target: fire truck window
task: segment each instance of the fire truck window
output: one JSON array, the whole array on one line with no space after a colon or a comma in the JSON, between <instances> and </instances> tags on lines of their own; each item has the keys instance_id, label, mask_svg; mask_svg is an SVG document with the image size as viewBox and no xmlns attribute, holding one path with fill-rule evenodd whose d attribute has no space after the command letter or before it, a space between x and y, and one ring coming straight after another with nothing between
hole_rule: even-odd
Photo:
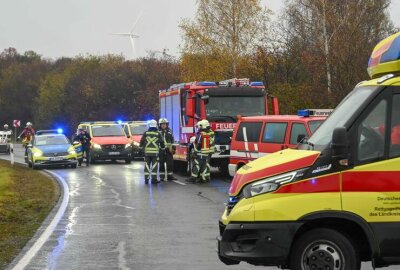
<instances>
[{"instance_id":1,"label":"fire truck window","mask_svg":"<svg viewBox=\"0 0 400 270\"><path fill-rule=\"evenodd\" d=\"M361 123L358 128L358 161L364 161L382 158L384 156L385 138L385 127L386 119L387 101L383 99L368 115Z\"/></svg>"},{"instance_id":2,"label":"fire truck window","mask_svg":"<svg viewBox=\"0 0 400 270\"><path fill-rule=\"evenodd\" d=\"M294 123L292 126L290 140L290 144L292 144L294 145L298 143L297 140L299 135L303 135L307 137L308 137L308 134L306 129L304 125L305 124L298 123Z\"/></svg>"},{"instance_id":3,"label":"fire truck window","mask_svg":"<svg viewBox=\"0 0 400 270\"><path fill-rule=\"evenodd\" d=\"M264 131L263 138L262 142L269 143L276 143L280 144L284 143L287 126L287 123L267 123Z\"/></svg>"},{"instance_id":4,"label":"fire truck window","mask_svg":"<svg viewBox=\"0 0 400 270\"><path fill-rule=\"evenodd\" d=\"M392 157L396 157L400 156L400 95L394 95L393 98L392 108L391 129L391 138L390 151L389 156Z\"/></svg>"},{"instance_id":5,"label":"fire truck window","mask_svg":"<svg viewBox=\"0 0 400 270\"><path fill-rule=\"evenodd\" d=\"M236 136L236 140L239 141L245 141L244 130L246 130L247 140L249 142L259 142L260 135L262 127L262 122L250 122L246 123L241 123L239 127L239 129Z\"/></svg>"}]
</instances>

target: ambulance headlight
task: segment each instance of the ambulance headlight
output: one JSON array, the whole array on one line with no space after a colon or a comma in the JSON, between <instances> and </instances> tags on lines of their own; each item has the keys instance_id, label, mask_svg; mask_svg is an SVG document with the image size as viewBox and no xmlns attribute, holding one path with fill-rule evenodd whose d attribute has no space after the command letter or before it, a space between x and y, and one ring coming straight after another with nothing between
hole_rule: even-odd
<instances>
[{"instance_id":1,"label":"ambulance headlight","mask_svg":"<svg viewBox=\"0 0 400 270\"><path fill-rule=\"evenodd\" d=\"M294 181L299 179L303 177L305 173L308 168L307 168L271 177L266 178L255 182L248 185L243 189L243 194L245 198L249 198L255 196L276 191L280 186Z\"/></svg>"}]
</instances>

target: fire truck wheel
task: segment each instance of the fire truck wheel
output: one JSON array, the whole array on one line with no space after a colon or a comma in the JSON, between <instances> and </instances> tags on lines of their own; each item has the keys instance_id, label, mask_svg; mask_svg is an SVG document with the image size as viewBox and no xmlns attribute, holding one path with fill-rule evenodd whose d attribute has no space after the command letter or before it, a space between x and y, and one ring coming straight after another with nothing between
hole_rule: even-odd
<instances>
[{"instance_id":1,"label":"fire truck wheel","mask_svg":"<svg viewBox=\"0 0 400 270\"><path fill-rule=\"evenodd\" d=\"M290 269L297 270L328 269L358 270L361 268L361 264L358 250L355 247L350 238L335 230L324 228L318 228L307 232L296 240L291 252L290 259Z\"/></svg>"}]
</instances>

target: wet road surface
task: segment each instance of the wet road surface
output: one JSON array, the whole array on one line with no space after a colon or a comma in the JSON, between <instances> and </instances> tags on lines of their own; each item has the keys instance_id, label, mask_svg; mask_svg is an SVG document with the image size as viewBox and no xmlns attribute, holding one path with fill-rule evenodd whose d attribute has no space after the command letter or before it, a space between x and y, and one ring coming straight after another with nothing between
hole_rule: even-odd
<instances>
[{"instance_id":1,"label":"wet road surface","mask_svg":"<svg viewBox=\"0 0 400 270\"><path fill-rule=\"evenodd\" d=\"M171 270L180 269L270 269L279 269L274 267L257 267L242 263L237 266L226 266L219 261L215 251L216 247L215 238L218 233L218 220L224 209L229 185L228 179L214 179L208 184L197 185L187 184L181 176L176 182L163 182L157 185L145 185L143 177L143 162L136 161L128 165L123 163L115 164L104 163L76 169L52 169L51 171L64 178L69 188L69 200L65 213L49 238L25 269L153 269ZM15 151L17 161L22 161L22 149L17 147ZM363 265L363 270L372 269L369 263Z\"/></svg>"}]
</instances>

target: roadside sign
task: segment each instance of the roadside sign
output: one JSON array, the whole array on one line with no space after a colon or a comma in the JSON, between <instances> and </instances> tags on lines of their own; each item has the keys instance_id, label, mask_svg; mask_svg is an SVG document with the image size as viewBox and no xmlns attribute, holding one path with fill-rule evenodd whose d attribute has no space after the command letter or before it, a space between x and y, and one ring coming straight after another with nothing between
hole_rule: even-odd
<instances>
[{"instance_id":1,"label":"roadside sign","mask_svg":"<svg viewBox=\"0 0 400 270\"><path fill-rule=\"evenodd\" d=\"M16 128L20 127L20 120L14 120L13 122L13 126Z\"/></svg>"}]
</instances>

